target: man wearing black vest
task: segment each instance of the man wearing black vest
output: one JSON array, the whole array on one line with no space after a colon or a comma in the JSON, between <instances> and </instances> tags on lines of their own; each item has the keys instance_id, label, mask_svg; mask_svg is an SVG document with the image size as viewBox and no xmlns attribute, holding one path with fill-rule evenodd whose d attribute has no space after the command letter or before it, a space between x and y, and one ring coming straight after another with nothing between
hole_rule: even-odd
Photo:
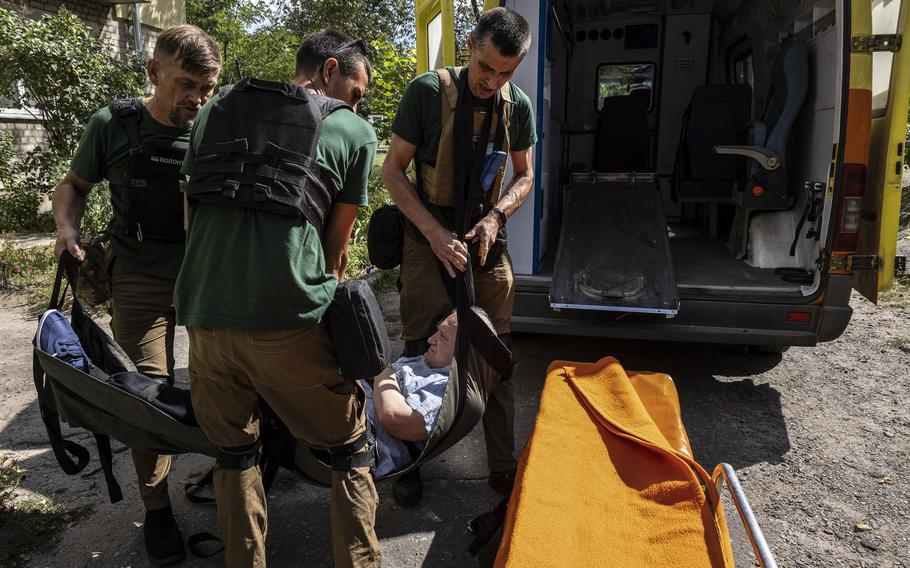
<instances>
[{"instance_id":1,"label":"man wearing black vest","mask_svg":"<svg viewBox=\"0 0 910 568\"><path fill-rule=\"evenodd\" d=\"M335 566L378 567L382 559L374 528L377 494L371 477L362 391L340 377L323 318L345 269L348 244L358 208L367 204L367 182L378 142L373 129L352 111L369 83L371 71L362 42L325 29L305 39L297 54L297 76L291 85L246 78L215 96L200 112L192 134L184 170L189 177L186 189L190 210L186 254L174 294L178 323L187 326L190 339L189 366L192 398L197 418L209 439L221 449L214 475L219 527L225 543L225 563L230 567L264 567L267 514L262 475L255 461L260 442L260 396L300 442L327 451L333 472L330 510Z\"/></svg>"},{"instance_id":2,"label":"man wearing black vest","mask_svg":"<svg viewBox=\"0 0 910 568\"><path fill-rule=\"evenodd\" d=\"M505 242L505 222L522 204L533 185L533 147L537 139L530 99L509 80L530 47L531 38L527 22L519 13L505 7L484 12L467 41L471 59L465 69L449 68L424 73L411 81L401 100L393 125L389 152L383 165L383 181L406 219L400 282L402 337L406 342L404 356L412 356L426 351L426 340L434 331L435 323L453 309L445 280L454 278L455 271L464 271L469 253L472 257L476 304L488 312L497 332L507 345L514 297L513 273ZM514 398L512 380L506 380L491 393L483 420L491 488L506 495L511 489L516 463L514 455ZM453 196L472 190L477 197L469 214L467 244L455 238ZM416 506L422 495L419 474L397 478L393 496L403 506ZM503 191L505 155L512 159L513 179ZM480 182L467 173L481 162L485 170ZM405 172L413 160L418 184L412 185Z\"/></svg>"},{"instance_id":3,"label":"man wearing black vest","mask_svg":"<svg viewBox=\"0 0 910 568\"><path fill-rule=\"evenodd\" d=\"M115 339L143 375L173 380L175 317L173 302L174 283L183 257L185 239L183 197L179 190L180 170L195 115L211 95L221 69L221 55L215 42L199 28L182 24L161 33L147 67L148 78L156 90L151 97L119 100L95 113L86 127L67 174L53 194L53 213L57 228L56 257L68 250L80 262L86 256L79 244L80 222L91 186L106 178L110 183L114 215L110 228L112 255L109 267L112 295L112 330ZM172 458L133 449L140 493L146 509L144 541L151 564L162 566L180 562L185 556L183 541L170 507L167 480Z\"/></svg>"}]
</instances>

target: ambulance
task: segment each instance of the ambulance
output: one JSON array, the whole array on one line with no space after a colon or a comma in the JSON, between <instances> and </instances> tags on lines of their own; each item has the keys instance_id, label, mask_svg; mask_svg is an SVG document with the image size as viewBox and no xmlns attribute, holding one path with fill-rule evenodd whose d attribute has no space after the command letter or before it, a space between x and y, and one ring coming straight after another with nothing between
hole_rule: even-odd
<instances>
[{"instance_id":1,"label":"ambulance","mask_svg":"<svg viewBox=\"0 0 910 568\"><path fill-rule=\"evenodd\" d=\"M539 140L534 150L535 184L531 195L508 222L508 242L517 281L513 331L741 344L755 351L780 351L791 345L810 346L839 337L850 321L852 289L875 303L905 266L896 249L910 86L910 45L902 47L910 0L510 0L484 3L483 10L502 5L519 11L531 25L534 43L512 79L529 96L534 107ZM416 0L418 72L455 64L453 0Z\"/></svg>"}]
</instances>

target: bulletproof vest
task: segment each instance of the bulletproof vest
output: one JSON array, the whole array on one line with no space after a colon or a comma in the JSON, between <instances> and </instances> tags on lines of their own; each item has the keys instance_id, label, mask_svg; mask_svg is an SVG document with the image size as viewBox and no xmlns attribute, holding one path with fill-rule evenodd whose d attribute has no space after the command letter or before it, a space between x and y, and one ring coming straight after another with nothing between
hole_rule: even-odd
<instances>
[{"instance_id":1,"label":"bulletproof vest","mask_svg":"<svg viewBox=\"0 0 910 568\"><path fill-rule=\"evenodd\" d=\"M193 163L186 191L190 201L206 201L258 209L286 215L303 216L321 233L334 196L331 186L324 180L324 174L315 162L317 143L324 118L337 109L350 107L341 101L312 94L300 86L246 77L229 89L224 90L210 111L200 145Z\"/></svg>"},{"instance_id":2,"label":"bulletproof vest","mask_svg":"<svg viewBox=\"0 0 910 568\"><path fill-rule=\"evenodd\" d=\"M424 195L424 199L434 205L442 207L453 207L454 177L452 145L454 129L454 112L458 102L458 87L455 79L460 75L462 67L455 67L452 72L445 68L436 70L440 82L442 110L442 129L435 164L431 165L422 163L418 164L419 186ZM504 163L484 200L491 207L498 201L503 184L505 164ZM509 113L507 109L503 113L503 122L493 121L490 140L493 139L496 129L505 128L502 150L508 154L510 147L508 132L509 120ZM479 137L487 108L475 108L473 130L475 138ZM501 99L505 105L513 104L508 81L500 90Z\"/></svg>"},{"instance_id":3,"label":"bulletproof vest","mask_svg":"<svg viewBox=\"0 0 910 568\"><path fill-rule=\"evenodd\" d=\"M144 115L138 99L113 100L109 108L128 138L129 152L125 178L123 184L111 184L112 203L114 212L112 228L115 233L134 237L141 241L147 238L178 241L185 240L183 197L179 187L182 165L188 145L186 141L160 134L142 133L140 126Z\"/></svg>"}]
</instances>

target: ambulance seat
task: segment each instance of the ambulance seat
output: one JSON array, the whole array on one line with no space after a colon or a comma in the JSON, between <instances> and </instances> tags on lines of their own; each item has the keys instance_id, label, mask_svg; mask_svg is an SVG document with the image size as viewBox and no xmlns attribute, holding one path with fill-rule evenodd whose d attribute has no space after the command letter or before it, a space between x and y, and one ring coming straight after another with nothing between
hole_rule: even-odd
<instances>
[{"instance_id":1,"label":"ambulance seat","mask_svg":"<svg viewBox=\"0 0 910 568\"><path fill-rule=\"evenodd\" d=\"M684 116L684 121L673 176L674 201L679 202L712 202L717 203L732 202L737 176L737 157L719 155L714 152L714 145L735 145L739 141L737 137L742 126L751 119L752 90L749 85L707 85L696 88Z\"/></svg>"},{"instance_id":2,"label":"ambulance seat","mask_svg":"<svg viewBox=\"0 0 910 568\"><path fill-rule=\"evenodd\" d=\"M716 145L713 150L721 155L738 156L741 166L735 197L737 209L729 242L731 250L736 258L744 258L748 250L749 229L751 216L756 211L782 211L792 208L794 198L788 175L789 157L787 152L791 137L791 129L807 96L809 71L808 50L804 43L789 41L783 45L773 64L771 88L763 120L747 123L742 130L748 132L747 145Z\"/></svg>"},{"instance_id":3,"label":"ambulance seat","mask_svg":"<svg viewBox=\"0 0 910 568\"><path fill-rule=\"evenodd\" d=\"M773 65L771 89L765 113L762 120L744 124L744 130L748 132L748 139L745 145L733 145L715 144L714 151L721 155L739 157L744 163L743 173L738 183L738 191L737 202L744 210L786 210L792 206L792 193L788 183L787 171L789 164L787 153L792 127L805 100L808 89L808 49L803 43L791 41L784 44Z\"/></svg>"},{"instance_id":4,"label":"ambulance seat","mask_svg":"<svg viewBox=\"0 0 910 568\"><path fill-rule=\"evenodd\" d=\"M638 89L627 95L606 97L603 101L599 116L595 139L594 170L599 173L618 173L640 171L647 171L650 166L650 135L647 122L647 115L651 97L651 89Z\"/></svg>"}]
</instances>

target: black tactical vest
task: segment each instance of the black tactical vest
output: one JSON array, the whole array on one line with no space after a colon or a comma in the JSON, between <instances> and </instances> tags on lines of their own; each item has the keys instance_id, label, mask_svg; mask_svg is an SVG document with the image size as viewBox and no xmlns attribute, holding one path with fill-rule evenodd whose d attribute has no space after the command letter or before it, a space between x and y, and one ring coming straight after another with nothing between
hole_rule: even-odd
<instances>
[{"instance_id":1,"label":"black tactical vest","mask_svg":"<svg viewBox=\"0 0 910 568\"><path fill-rule=\"evenodd\" d=\"M321 233L334 196L331 187L321 179L322 172L315 162L317 143L324 118L337 109L351 107L338 100L311 94L301 86L249 78L245 78L228 90L222 90L221 96L211 109L186 189L189 200L209 201L264 210L292 216L302 215Z\"/></svg>"},{"instance_id":2,"label":"black tactical vest","mask_svg":"<svg viewBox=\"0 0 910 568\"><path fill-rule=\"evenodd\" d=\"M146 238L178 241L185 239L183 197L179 187L182 163L188 146L187 142L158 135L142 134L140 125L144 115L138 99L124 99L113 101L110 106L113 115L128 136L129 153L124 184L111 185L112 203L114 211L112 230L117 233L134 237L141 241Z\"/></svg>"}]
</instances>

